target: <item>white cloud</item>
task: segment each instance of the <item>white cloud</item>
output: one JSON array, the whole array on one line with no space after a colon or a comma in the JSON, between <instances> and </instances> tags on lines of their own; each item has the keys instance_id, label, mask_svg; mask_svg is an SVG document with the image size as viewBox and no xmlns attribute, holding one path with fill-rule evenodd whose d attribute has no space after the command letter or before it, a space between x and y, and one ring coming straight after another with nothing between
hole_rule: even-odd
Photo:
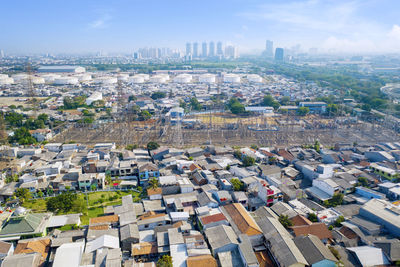
<instances>
[{"instance_id":1,"label":"white cloud","mask_svg":"<svg viewBox=\"0 0 400 267\"><path fill-rule=\"evenodd\" d=\"M348 52L396 52L400 50L400 25L395 25L390 29L380 20L376 21L372 16L365 16L362 10L367 7L370 8L371 3L376 4L373 0L353 0L349 1L331 0L295 0L289 2L285 1L263 4L252 10L238 15L250 21L256 21L257 23L273 29L274 36L277 43L284 42L282 45L291 46L301 42L304 47L314 47L319 46L320 49L325 51Z\"/></svg>"},{"instance_id":2,"label":"white cloud","mask_svg":"<svg viewBox=\"0 0 400 267\"><path fill-rule=\"evenodd\" d=\"M109 21L113 18L108 14L102 14L101 17L93 21L88 24L88 27L92 29L102 29L108 27L108 25Z\"/></svg>"}]
</instances>

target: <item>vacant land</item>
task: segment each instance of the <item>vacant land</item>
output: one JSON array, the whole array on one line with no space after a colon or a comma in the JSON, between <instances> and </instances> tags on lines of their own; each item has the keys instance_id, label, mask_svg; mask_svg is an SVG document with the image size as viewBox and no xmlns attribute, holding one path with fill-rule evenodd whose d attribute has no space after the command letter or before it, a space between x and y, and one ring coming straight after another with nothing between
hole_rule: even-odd
<instances>
[{"instance_id":1,"label":"vacant land","mask_svg":"<svg viewBox=\"0 0 400 267\"><path fill-rule=\"evenodd\" d=\"M0 97L0 106L8 106L13 105L17 106L21 105L25 107L29 106L31 105L28 97ZM40 100L44 100L48 98L44 97L36 97L36 99Z\"/></svg>"}]
</instances>

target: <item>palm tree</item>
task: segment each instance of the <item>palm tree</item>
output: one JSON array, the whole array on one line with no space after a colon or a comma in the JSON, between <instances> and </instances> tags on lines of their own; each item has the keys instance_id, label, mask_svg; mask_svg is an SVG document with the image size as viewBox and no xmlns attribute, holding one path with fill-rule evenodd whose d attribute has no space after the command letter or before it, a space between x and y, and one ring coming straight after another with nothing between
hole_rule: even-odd
<instances>
[{"instance_id":1,"label":"palm tree","mask_svg":"<svg viewBox=\"0 0 400 267\"><path fill-rule=\"evenodd\" d=\"M149 188L153 189L153 190L158 188L158 179L154 177L150 179L149 182Z\"/></svg>"}]
</instances>

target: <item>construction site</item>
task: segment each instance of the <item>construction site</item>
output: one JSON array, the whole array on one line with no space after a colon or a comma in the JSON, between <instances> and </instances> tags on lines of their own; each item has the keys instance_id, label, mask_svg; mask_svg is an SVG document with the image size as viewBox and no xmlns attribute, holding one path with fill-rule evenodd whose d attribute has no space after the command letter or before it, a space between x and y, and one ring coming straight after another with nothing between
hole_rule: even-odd
<instances>
[{"instance_id":1,"label":"construction site","mask_svg":"<svg viewBox=\"0 0 400 267\"><path fill-rule=\"evenodd\" d=\"M75 142L87 144L93 144L101 142L114 142L122 146L133 144L144 147L150 141L155 141L162 145L178 147L188 147L212 144L216 145L247 146L254 144L260 146L266 146L285 147L293 145L301 145L313 143L317 140L323 144L329 146L342 142L364 144L381 142L399 141L399 134L392 130L390 125L385 124L385 122L369 122L358 120L354 117L339 117L329 118L316 115L309 115L304 117L280 115L268 116L262 115L242 117L222 112L186 116L182 119L172 120L163 116L151 120L143 121L116 120L112 122L98 122L91 125L77 124L70 124L50 141L53 142Z\"/></svg>"}]
</instances>

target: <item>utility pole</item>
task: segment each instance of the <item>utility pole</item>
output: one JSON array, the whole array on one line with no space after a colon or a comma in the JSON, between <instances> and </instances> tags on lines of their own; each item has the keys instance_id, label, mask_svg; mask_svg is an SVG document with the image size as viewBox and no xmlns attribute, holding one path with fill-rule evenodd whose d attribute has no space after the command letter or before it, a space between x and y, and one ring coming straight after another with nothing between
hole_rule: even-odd
<instances>
[{"instance_id":1,"label":"utility pole","mask_svg":"<svg viewBox=\"0 0 400 267\"><path fill-rule=\"evenodd\" d=\"M32 79L32 72L31 65L28 61L26 68L27 73L28 77L27 81L28 91L27 93L31 100L33 111L33 117L37 118L36 117L36 114L38 110L38 101L35 97L35 92Z\"/></svg>"}]
</instances>

